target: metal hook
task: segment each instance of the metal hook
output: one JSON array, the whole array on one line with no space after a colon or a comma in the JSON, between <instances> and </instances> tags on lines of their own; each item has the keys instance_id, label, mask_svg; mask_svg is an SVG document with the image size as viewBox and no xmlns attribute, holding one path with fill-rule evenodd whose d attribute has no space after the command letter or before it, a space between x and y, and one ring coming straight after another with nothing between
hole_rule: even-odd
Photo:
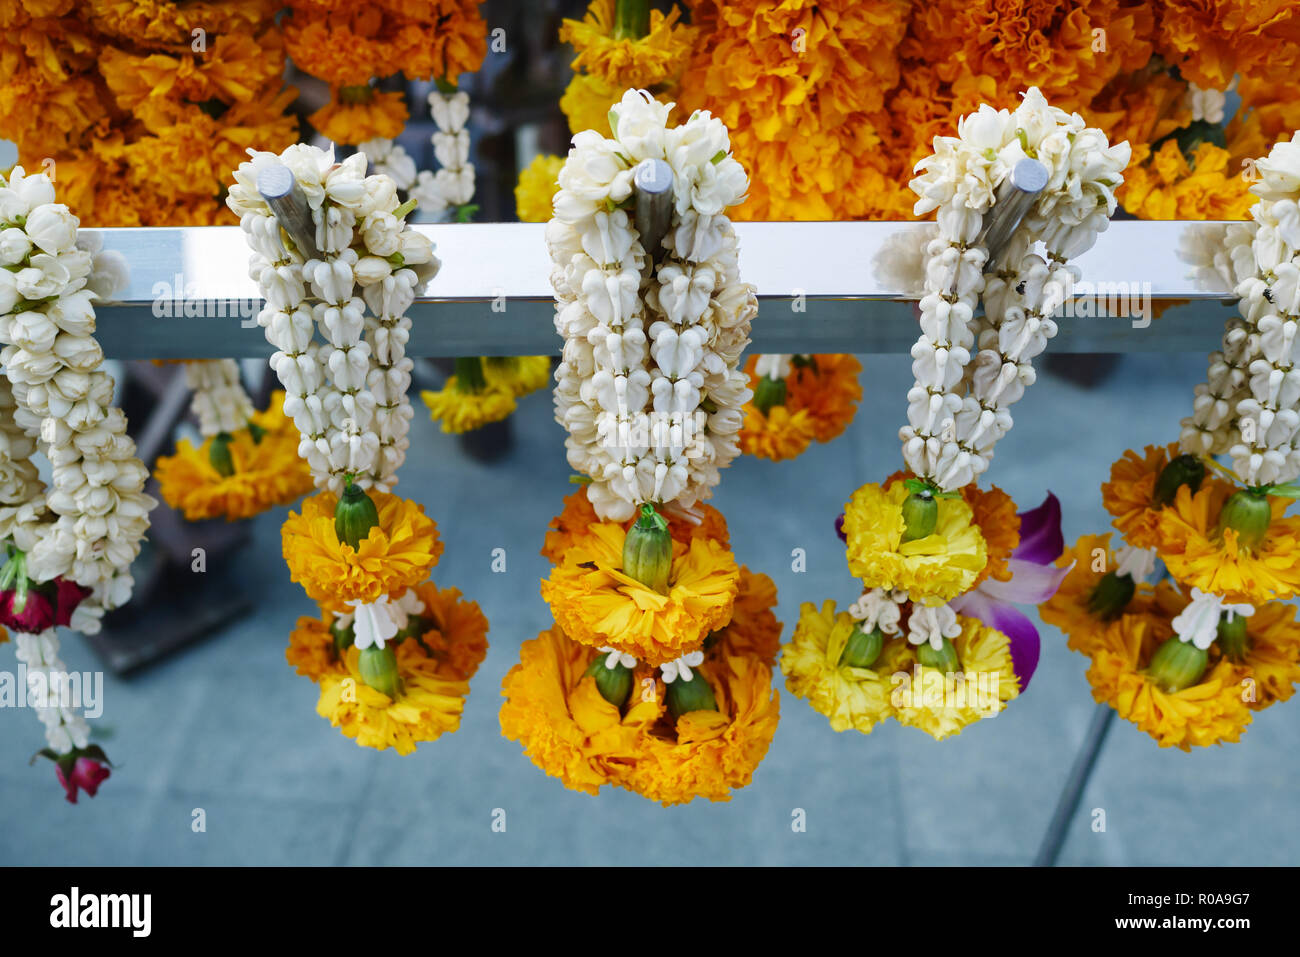
<instances>
[{"instance_id":1,"label":"metal hook","mask_svg":"<svg viewBox=\"0 0 1300 957\"><path fill-rule=\"evenodd\" d=\"M290 169L282 163L274 163L261 170L257 178L257 189L266 202L282 228L292 241L304 259L321 259L321 253L315 242L316 229L306 197Z\"/></svg>"},{"instance_id":2,"label":"metal hook","mask_svg":"<svg viewBox=\"0 0 1300 957\"><path fill-rule=\"evenodd\" d=\"M1007 244L1040 193L1046 186L1049 174L1046 165L1037 159L1025 158L1018 162L997 189L995 202L975 242L988 250L988 257L984 269L986 273L993 271Z\"/></svg>"},{"instance_id":3,"label":"metal hook","mask_svg":"<svg viewBox=\"0 0 1300 957\"><path fill-rule=\"evenodd\" d=\"M634 216L641 243L652 262L658 262L663 256L662 243L671 222L673 191L673 173L668 163L661 159L648 159L641 162L634 171L633 182L635 197Z\"/></svg>"}]
</instances>

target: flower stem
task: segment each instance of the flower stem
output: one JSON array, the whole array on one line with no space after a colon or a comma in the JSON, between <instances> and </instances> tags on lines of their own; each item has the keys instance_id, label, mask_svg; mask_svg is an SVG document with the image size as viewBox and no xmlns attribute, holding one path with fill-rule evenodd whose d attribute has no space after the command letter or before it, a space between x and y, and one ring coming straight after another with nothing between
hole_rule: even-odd
<instances>
[{"instance_id":1,"label":"flower stem","mask_svg":"<svg viewBox=\"0 0 1300 957\"><path fill-rule=\"evenodd\" d=\"M646 36L649 32L650 9L648 0L617 0L613 36L617 40L636 40Z\"/></svg>"},{"instance_id":2,"label":"flower stem","mask_svg":"<svg viewBox=\"0 0 1300 957\"><path fill-rule=\"evenodd\" d=\"M483 370L481 359L477 357L460 357L455 359L454 372L457 387L457 391L478 393L484 391L487 385Z\"/></svg>"}]
</instances>

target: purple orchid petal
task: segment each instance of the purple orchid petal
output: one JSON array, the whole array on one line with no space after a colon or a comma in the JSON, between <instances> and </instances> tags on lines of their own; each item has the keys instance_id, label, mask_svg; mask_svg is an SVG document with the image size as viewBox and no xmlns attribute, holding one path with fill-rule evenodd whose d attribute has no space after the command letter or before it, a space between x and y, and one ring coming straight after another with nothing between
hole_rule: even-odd
<instances>
[{"instance_id":1,"label":"purple orchid petal","mask_svg":"<svg viewBox=\"0 0 1300 957\"><path fill-rule=\"evenodd\" d=\"M1051 565L1063 553L1065 545L1061 527L1061 507L1058 499L1049 491L1045 500L1040 506L1030 511L1019 513L1020 523L1020 542L1011 557L1040 565Z\"/></svg>"},{"instance_id":2,"label":"purple orchid petal","mask_svg":"<svg viewBox=\"0 0 1300 957\"><path fill-rule=\"evenodd\" d=\"M844 530L845 515L842 512L837 518L835 522L835 528L837 536L847 545L847 536Z\"/></svg>"},{"instance_id":3,"label":"purple orchid petal","mask_svg":"<svg viewBox=\"0 0 1300 957\"><path fill-rule=\"evenodd\" d=\"M1038 664L1040 653L1040 640L1037 630L1029 618L1013 606L993 600L982 591L987 581L980 588L951 600L948 604L962 615L975 618L1007 636L1014 670L1019 680L1021 693L1026 690Z\"/></svg>"},{"instance_id":4,"label":"purple orchid petal","mask_svg":"<svg viewBox=\"0 0 1300 957\"><path fill-rule=\"evenodd\" d=\"M1007 564L1012 576L1009 582L988 578L978 586L995 602L1018 604L1037 605L1049 599L1055 594L1061 583L1074 566L1073 562L1064 567L1040 564L1012 557Z\"/></svg>"}]
</instances>

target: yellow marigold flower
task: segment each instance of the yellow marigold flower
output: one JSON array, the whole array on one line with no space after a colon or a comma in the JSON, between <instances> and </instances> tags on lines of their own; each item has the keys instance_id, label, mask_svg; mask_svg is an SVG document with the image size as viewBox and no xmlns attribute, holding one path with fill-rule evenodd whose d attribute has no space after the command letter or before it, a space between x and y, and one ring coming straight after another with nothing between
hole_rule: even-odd
<instances>
[{"instance_id":1,"label":"yellow marigold flower","mask_svg":"<svg viewBox=\"0 0 1300 957\"><path fill-rule=\"evenodd\" d=\"M1295 605L1283 602L1270 602L1256 608L1255 613L1246 620L1246 626L1249 648L1240 661L1228 659L1239 674L1238 687L1242 687L1247 706L1254 710L1263 710L1278 701L1288 700L1294 692L1294 686L1300 679L1300 626L1297 622ZM1251 684L1242 686L1248 679Z\"/></svg>"},{"instance_id":2,"label":"yellow marigold flower","mask_svg":"<svg viewBox=\"0 0 1300 957\"><path fill-rule=\"evenodd\" d=\"M560 514L553 518L546 534L541 554L553 563L560 563L575 540L585 535L590 526L601 522L587 497L586 487L582 486L564 498L564 506ZM687 544L696 537L714 540L724 548L730 548L729 533L724 516L714 507L698 502L688 510L668 508L661 513L668 522L670 535L674 540ZM635 516L622 523L625 531L637 521Z\"/></svg>"},{"instance_id":3,"label":"yellow marigold flower","mask_svg":"<svg viewBox=\"0 0 1300 957\"><path fill-rule=\"evenodd\" d=\"M680 21L680 10L675 6L667 15L657 9L649 12L649 33L642 37L618 36L616 29L616 0L592 0L583 21L564 19L559 34L560 41L572 45L579 55L570 63L575 72L581 70L611 86L621 89L651 87L679 73L692 47L696 30Z\"/></svg>"},{"instance_id":4,"label":"yellow marigold flower","mask_svg":"<svg viewBox=\"0 0 1300 957\"><path fill-rule=\"evenodd\" d=\"M999 713L1009 701L1019 695L1019 682L1014 670L1008 637L974 618L958 616L963 633L951 641L960 661L961 673L944 674L915 662L911 673L899 669L892 677L894 685L891 697L896 719L902 724L918 728L940 741L973 723Z\"/></svg>"},{"instance_id":5,"label":"yellow marigold flower","mask_svg":"<svg viewBox=\"0 0 1300 957\"><path fill-rule=\"evenodd\" d=\"M934 534L902 544L905 525L901 506L909 493L903 482L894 481L886 489L875 483L861 486L846 505L843 529L848 541L846 549L850 571L869 588L903 589L925 605L940 605L971 587L987 562L987 547L970 507L962 498L938 498L938 515Z\"/></svg>"},{"instance_id":6,"label":"yellow marigold flower","mask_svg":"<svg viewBox=\"0 0 1300 957\"><path fill-rule=\"evenodd\" d=\"M1238 740L1252 717L1243 699L1243 689L1236 669L1223 658L1212 664L1199 683L1174 693L1166 692L1143 673L1157 647L1174 632L1165 619L1150 615L1124 615L1100 632L1090 653L1092 664L1087 673L1094 699L1112 706L1117 713L1151 735L1163 747L1174 746L1188 752L1191 747Z\"/></svg>"},{"instance_id":7,"label":"yellow marigold flower","mask_svg":"<svg viewBox=\"0 0 1300 957\"><path fill-rule=\"evenodd\" d=\"M745 416L740 435L740 448L744 454L777 461L792 459L805 452L815 438L815 424L809 411L805 409L792 414L787 405L772 405L766 415L750 401L745 407Z\"/></svg>"},{"instance_id":8,"label":"yellow marigold flower","mask_svg":"<svg viewBox=\"0 0 1300 957\"><path fill-rule=\"evenodd\" d=\"M559 625L522 644L519 663L512 667L503 680L502 695L506 700L499 713L502 735L521 744L530 760L549 775L558 778L569 788L596 795L602 785L612 783L621 766L635 758L640 728L657 720L662 712L657 695L646 703L636 682L626 716L601 696L594 679L583 674L600 652L567 638Z\"/></svg>"},{"instance_id":9,"label":"yellow marigold flower","mask_svg":"<svg viewBox=\"0 0 1300 957\"><path fill-rule=\"evenodd\" d=\"M381 92L365 87L334 88L329 103L314 112L308 117L308 121L319 133L335 143L354 145L376 138L395 139L401 134L409 115L402 92ZM365 90L362 94L354 94L353 90Z\"/></svg>"},{"instance_id":10,"label":"yellow marigold flower","mask_svg":"<svg viewBox=\"0 0 1300 957\"><path fill-rule=\"evenodd\" d=\"M522 357L490 357L482 359L482 366L485 379L489 385L509 392L517 398L548 386L551 376L551 359L547 356L526 356Z\"/></svg>"},{"instance_id":11,"label":"yellow marigold flower","mask_svg":"<svg viewBox=\"0 0 1300 957\"><path fill-rule=\"evenodd\" d=\"M1158 525L1160 509L1151 507L1157 478L1171 460L1179 455L1178 443L1171 443L1165 447L1147 446L1141 455L1129 449L1111 466L1110 481L1102 484L1101 489L1104 508L1113 516L1113 524L1133 547L1148 549L1159 545Z\"/></svg>"},{"instance_id":12,"label":"yellow marigold flower","mask_svg":"<svg viewBox=\"0 0 1300 957\"><path fill-rule=\"evenodd\" d=\"M449 377L443 389L436 391L425 390L421 392L421 398L429 409L432 421L440 421L442 431L457 434L473 430L508 417L516 407L516 399L510 390L494 386L479 390L461 390L458 385L458 376Z\"/></svg>"},{"instance_id":13,"label":"yellow marigold flower","mask_svg":"<svg viewBox=\"0 0 1300 957\"><path fill-rule=\"evenodd\" d=\"M1285 600L1300 592L1300 518L1282 516L1291 501L1277 497L1269 497L1273 517L1261 546L1252 550L1239 545L1236 529L1225 528L1220 535L1216 525L1224 502L1237 490L1231 483L1208 476L1195 496L1187 485L1179 488L1173 504L1159 512L1159 553L1171 575L1186 587L1222 595L1227 602L1243 602L1258 606L1274 600Z\"/></svg>"},{"instance_id":14,"label":"yellow marigold flower","mask_svg":"<svg viewBox=\"0 0 1300 957\"><path fill-rule=\"evenodd\" d=\"M159 457L154 473L163 497L171 507L182 512L187 521L198 521L218 517L231 521L249 518L277 505L290 504L312 489L310 470L297 453L298 434L268 431L256 440L247 428L233 434L228 445L234 470L230 476L224 476L211 464L210 453L215 439L209 438L196 448L189 440L179 440L175 455Z\"/></svg>"},{"instance_id":15,"label":"yellow marigold flower","mask_svg":"<svg viewBox=\"0 0 1300 957\"><path fill-rule=\"evenodd\" d=\"M1125 172L1125 182L1117 191L1117 197L1124 208L1140 218L1155 220L1187 219L1206 220L1243 220L1250 218L1250 208L1258 199L1250 190L1250 182L1240 175L1240 166L1233 162L1230 152L1205 141L1196 146L1189 161L1175 140L1169 139L1144 163L1131 165Z\"/></svg>"},{"instance_id":16,"label":"yellow marigold flower","mask_svg":"<svg viewBox=\"0 0 1300 957\"><path fill-rule=\"evenodd\" d=\"M578 74L573 77L560 100L560 107L567 119L571 133L576 134L588 130L595 130L608 138L611 134L608 119L609 109L621 99L624 88L612 86L597 78L583 74Z\"/></svg>"},{"instance_id":17,"label":"yellow marigold flower","mask_svg":"<svg viewBox=\"0 0 1300 957\"><path fill-rule=\"evenodd\" d=\"M779 697L771 685L771 668L752 657L726 655L707 659L694 671L710 683L716 697L717 711L691 711L677 718L674 734L665 735L654 723L645 723L639 731L636 759L620 771L618 784L667 807L688 802L699 796L714 801L730 801L731 791L748 785L756 768L766 754L779 720ZM663 709L664 692L660 681L656 702L637 707Z\"/></svg>"},{"instance_id":18,"label":"yellow marigold flower","mask_svg":"<svg viewBox=\"0 0 1300 957\"><path fill-rule=\"evenodd\" d=\"M782 648L780 662L787 690L798 697L806 699L814 709L827 717L833 730L842 731L851 728L866 734L894 713L891 697L891 677L898 662L891 662L883 649L876 668L859 668L839 664L844 647L856 624L847 612L836 612L835 601L826 600L820 611L811 603L801 603L799 620L789 643ZM890 646L898 646L896 638L885 643Z\"/></svg>"},{"instance_id":19,"label":"yellow marigold flower","mask_svg":"<svg viewBox=\"0 0 1300 957\"><path fill-rule=\"evenodd\" d=\"M739 585L739 571L732 553L716 541L696 537L687 544L674 540L668 594L659 593L621 571L624 528L617 523L597 523L573 541L562 560L541 584L541 594L566 634L584 645L613 647L651 665L661 665L699 647L708 634L730 622Z\"/></svg>"},{"instance_id":20,"label":"yellow marigold flower","mask_svg":"<svg viewBox=\"0 0 1300 957\"><path fill-rule=\"evenodd\" d=\"M1056 627L1066 635L1068 648L1083 654L1089 654L1096 636L1107 624L1089 611L1089 602L1094 590L1104 576L1116 567L1110 548L1110 532L1099 535L1083 535L1056 560L1057 567L1073 566L1051 598L1039 606L1039 613L1043 621ZM1151 610L1153 603L1152 586L1137 582L1133 598L1125 608L1127 614L1142 614Z\"/></svg>"},{"instance_id":21,"label":"yellow marigold flower","mask_svg":"<svg viewBox=\"0 0 1300 957\"><path fill-rule=\"evenodd\" d=\"M424 514L423 505L393 495L372 490L368 493L377 507L379 522L355 550L337 538L334 515L338 497L325 491L303 500L301 514L291 512L282 527L282 548L293 581L301 583L309 596L328 609L340 608L349 601L375 602L379 597L396 595L422 582L441 556L443 547L434 522Z\"/></svg>"},{"instance_id":22,"label":"yellow marigold flower","mask_svg":"<svg viewBox=\"0 0 1300 957\"><path fill-rule=\"evenodd\" d=\"M365 684L359 669L359 652L355 646L348 648L342 658L342 670L325 672L319 679L320 693L316 711L359 745L384 750L391 747L403 755L414 752L419 743L435 740L443 734L457 730L469 688L468 681L442 675L438 658L431 657L413 638L397 644L395 655L402 688L397 698L391 698Z\"/></svg>"},{"instance_id":23,"label":"yellow marigold flower","mask_svg":"<svg viewBox=\"0 0 1300 957\"><path fill-rule=\"evenodd\" d=\"M549 221L553 213L553 199L558 189L558 175L565 162L564 157L540 153L520 174L514 193L518 219L522 222L543 223Z\"/></svg>"},{"instance_id":24,"label":"yellow marigold flower","mask_svg":"<svg viewBox=\"0 0 1300 957\"><path fill-rule=\"evenodd\" d=\"M760 660L773 667L779 650L782 625L774 613L778 598L775 583L765 574L752 572L743 564L740 568L739 588L730 622L722 629L707 639L705 644L706 656L721 653L750 657Z\"/></svg>"}]
</instances>

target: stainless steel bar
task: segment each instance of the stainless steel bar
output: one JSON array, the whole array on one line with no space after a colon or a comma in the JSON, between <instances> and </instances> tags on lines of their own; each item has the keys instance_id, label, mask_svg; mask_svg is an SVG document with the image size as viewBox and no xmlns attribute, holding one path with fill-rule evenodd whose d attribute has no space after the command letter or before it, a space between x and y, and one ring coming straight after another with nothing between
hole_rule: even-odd
<instances>
[{"instance_id":1,"label":"stainless steel bar","mask_svg":"<svg viewBox=\"0 0 1300 957\"><path fill-rule=\"evenodd\" d=\"M282 164L276 163L264 168L257 177L257 188L283 229L306 258L320 258L320 252L315 241L315 226L306 197L290 169Z\"/></svg>"},{"instance_id":2,"label":"stainless steel bar","mask_svg":"<svg viewBox=\"0 0 1300 957\"><path fill-rule=\"evenodd\" d=\"M671 222L673 195L673 177L672 170L668 163L660 159L647 159L637 166L632 177L635 194L635 222L642 246L653 262L658 262L663 255L662 243Z\"/></svg>"},{"instance_id":3,"label":"stainless steel bar","mask_svg":"<svg viewBox=\"0 0 1300 957\"><path fill-rule=\"evenodd\" d=\"M976 244L985 246L989 252L985 270L990 273L995 267L1009 240L1031 207L1037 196L1047 184L1048 172L1046 165L1036 159L1026 158L1019 161L1008 176L998 187L996 203L983 226Z\"/></svg>"},{"instance_id":4,"label":"stainless steel bar","mask_svg":"<svg viewBox=\"0 0 1300 957\"><path fill-rule=\"evenodd\" d=\"M761 311L752 328L755 352L907 352L917 336L914 305L920 294L919 276L900 266L934 228L924 223L870 222L737 222L742 274L757 287ZM262 304L247 268L249 251L239 227L99 229L105 248L121 252L132 269L119 303L98 305L98 338L107 356L114 358L265 358L272 352L255 320ZM418 224L436 245L443 269L410 310L414 326L408 350L413 357L556 354L561 343L553 328L553 301L543 224ZM1231 293L1186 258L1186 248L1214 248L1225 227L1222 223L1117 221L1079 261L1086 283L1151 304L1191 300L1149 323L1120 318L1062 317L1053 352L1209 351L1217 346L1228 310L1221 301Z\"/></svg>"}]
</instances>

